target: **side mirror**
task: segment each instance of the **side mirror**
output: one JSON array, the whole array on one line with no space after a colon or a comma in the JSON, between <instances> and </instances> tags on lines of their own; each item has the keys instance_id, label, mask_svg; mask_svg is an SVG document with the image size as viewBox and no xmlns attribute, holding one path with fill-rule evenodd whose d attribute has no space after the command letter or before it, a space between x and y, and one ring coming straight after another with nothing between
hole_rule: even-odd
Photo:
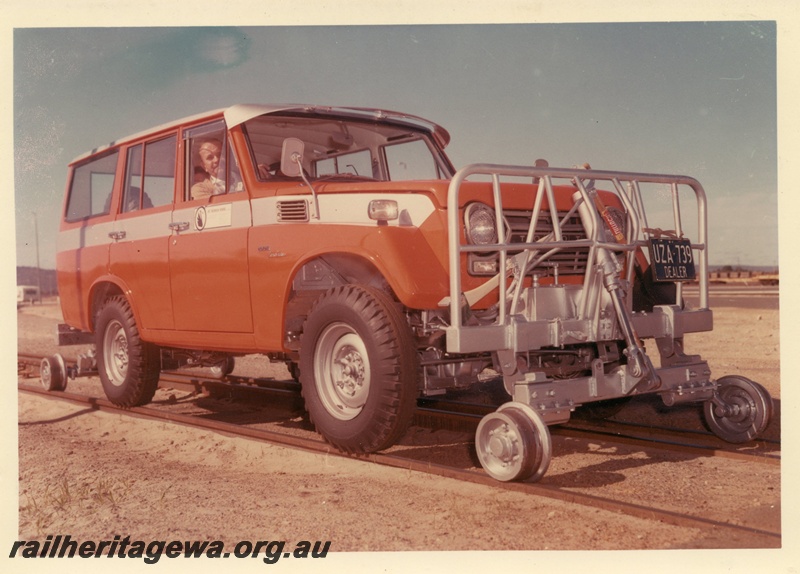
<instances>
[{"instance_id":1,"label":"side mirror","mask_svg":"<svg viewBox=\"0 0 800 574\"><path fill-rule=\"evenodd\" d=\"M304 143L300 140L296 138L286 138L283 142L282 149L280 170L286 177L301 177L304 183L309 187L314 199L314 217L319 220L319 201L315 190L313 186L308 180L305 173L302 168L303 155L304 151Z\"/></svg>"},{"instance_id":2,"label":"side mirror","mask_svg":"<svg viewBox=\"0 0 800 574\"><path fill-rule=\"evenodd\" d=\"M283 142L281 158L281 172L288 177L302 177L302 162L304 150L304 143L300 140L296 138L286 138Z\"/></svg>"}]
</instances>

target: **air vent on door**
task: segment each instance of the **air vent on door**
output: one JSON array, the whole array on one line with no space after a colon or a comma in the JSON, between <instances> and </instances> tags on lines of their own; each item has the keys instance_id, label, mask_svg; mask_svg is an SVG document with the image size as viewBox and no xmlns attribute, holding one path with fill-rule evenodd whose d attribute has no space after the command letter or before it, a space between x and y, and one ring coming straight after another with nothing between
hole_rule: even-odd
<instances>
[{"instance_id":1,"label":"air vent on door","mask_svg":"<svg viewBox=\"0 0 800 574\"><path fill-rule=\"evenodd\" d=\"M291 200L289 201L280 201L277 205L279 222L286 222L309 221L307 200Z\"/></svg>"}]
</instances>

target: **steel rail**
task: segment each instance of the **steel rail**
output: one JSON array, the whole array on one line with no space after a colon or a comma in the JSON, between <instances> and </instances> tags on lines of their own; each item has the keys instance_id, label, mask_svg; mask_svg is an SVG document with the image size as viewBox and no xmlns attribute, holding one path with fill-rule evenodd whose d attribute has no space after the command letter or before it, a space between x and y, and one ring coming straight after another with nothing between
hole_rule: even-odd
<instances>
[{"instance_id":1,"label":"steel rail","mask_svg":"<svg viewBox=\"0 0 800 574\"><path fill-rule=\"evenodd\" d=\"M602 437L604 441L644 448L658 449L696 456L715 457L776 465L781 465L781 456L765 453L741 452L712 445L701 445L684 442L657 435L645 437L613 430L614 426L624 427L675 434L700 434L712 439L716 436L708 432L605 420L600 427L583 421L578 425L574 422L550 427L551 435L582 439ZM190 392L217 391L226 391L245 394L252 397L259 396L299 406L302 399L299 382L229 375L224 380L181 371L163 371L159 381L161 387L167 386ZM474 433L481 418L495 410L497 406L426 397L418 401L413 423L418 426L440 428ZM37 365L43 358L35 355L18 354L18 359ZM753 444L780 444L780 442L761 439Z\"/></svg>"},{"instance_id":2,"label":"steel rail","mask_svg":"<svg viewBox=\"0 0 800 574\"><path fill-rule=\"evenodd\" d=\"M596 429L583 429L574 427L552 428L551 435L566 436L574 438L582 438L591 437L596 439L598 436L605 437L607 441L626 445L655 447L663 450L698 456L708 456L752 462L754 461L770 465L781 466L781 457L764 453L754 454L722 449L712 446L693 445L652 437L638 437L620 434L615 432L603 431Z\"/></svg>"},{"instance_id":3,"label":"steel rail","mask_svg":"<svg viewBox=\"0 0 800 574\"><path fill-rule=\"evenodd\" d=\"M578 492L538 483L510 483L497 481L481 471L455 468L431 462L415 460L389 453L377 453L365 455L349 455L338 451L322 440L305 438L263 429L259 429L146 407L121 408L105 399L61 391L47 391L43 388L26 385L18 385L18 391L88 406L95 410L132 415L247 438L268 442L272 444L299 449L313 453L367 461L385 466L424 473L465 482L542 497L623 514L641 519L658 521L680 527L703 529L719 529L749 535L765 542L764 547L776 547L780 545L781 533L682 513Z\"/></svg>"}]
</instances>

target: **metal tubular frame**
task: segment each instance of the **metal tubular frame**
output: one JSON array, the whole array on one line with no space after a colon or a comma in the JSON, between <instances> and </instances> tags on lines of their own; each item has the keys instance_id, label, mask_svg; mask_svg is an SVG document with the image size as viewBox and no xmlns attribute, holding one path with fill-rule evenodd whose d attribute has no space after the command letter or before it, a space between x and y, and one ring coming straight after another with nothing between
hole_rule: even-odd
<instances>
[{"instance_id":1,"label":"metal tubular frame","mask_svg":"<svg viewBox=\"0 0 800 574\"><path fill-rule=\"evenodd\" d=\"M631 280L636 249L648 247L649 231L641 188L641 183L669 185L672 197L674 229L680 235L683 229L679 198L680 185L692 189L697 200L698 238L692 245L700 290L700 309L708 310L707 200L704 189L696 179L686 176L580 169L544 168L490 164L471 164L459 170L451 181L448 193L448 226L450 285L450 326L448 330L448 352L461 352L462 333L471 329L502 329L507 349L515 348L512 322L522 291L520 286L531 260L544 260L553 253L566 248L589 247L589 254L584 280L584 290L598 280L594 275L600 249L626 253L627 263L627 280ZM499 252L500 274L497 288L506 290L505 296L499 296L499 313L493 325L463 326L462 270L461 255L470 252L484 253ZM498 243L479 246L462 243L460 237L462 219L459 196L462 184L470 177L477 175L490 176L498 234ZM530 178L539 182L532 204L532 217L525 243L507 243L503 214L501 176ZM593 220L591 238L566 241L562 238L553 188L553 179L572 184L591 210ZM601 242L602 220L584 181L609 181L626 210L629 221L626 244ZM534 243L533 236L545 198L555 227L553 234ZM518 283L507 286L509 251L524 252ZM585 296L578 316L583 319L591 312ZM679 284L676 304L680 300L681 292ZM511 262L519 266L519 258Z\"/></svg>"}]
</instances>

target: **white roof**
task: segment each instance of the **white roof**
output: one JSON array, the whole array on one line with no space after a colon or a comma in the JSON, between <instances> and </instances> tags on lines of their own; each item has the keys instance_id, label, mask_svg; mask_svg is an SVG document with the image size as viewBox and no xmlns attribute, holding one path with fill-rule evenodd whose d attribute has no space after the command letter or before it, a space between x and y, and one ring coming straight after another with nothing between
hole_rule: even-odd
<instances>
[{"instance_id":1,"label":"white roof","mask_svg":"<svg viewBox=\"0 0 800 574\"><path fill-rule=\"evenodd\" d=\"M255 117L263 115L286 111L366 119L377 121L388 121L408 124L428 130L442 147L446 147L450 140L450 135L444 128L423 118L404 113L372 108L348 107L336 107L299 104L237 104L227 108L223 108L183 118L179 120L168 122L114 141L107 145L96 148L75 158L72 163L113 147L144 136L185 124L194 122L223 113L228 128L239 125Z\"/></svg>"}]
</instances>

